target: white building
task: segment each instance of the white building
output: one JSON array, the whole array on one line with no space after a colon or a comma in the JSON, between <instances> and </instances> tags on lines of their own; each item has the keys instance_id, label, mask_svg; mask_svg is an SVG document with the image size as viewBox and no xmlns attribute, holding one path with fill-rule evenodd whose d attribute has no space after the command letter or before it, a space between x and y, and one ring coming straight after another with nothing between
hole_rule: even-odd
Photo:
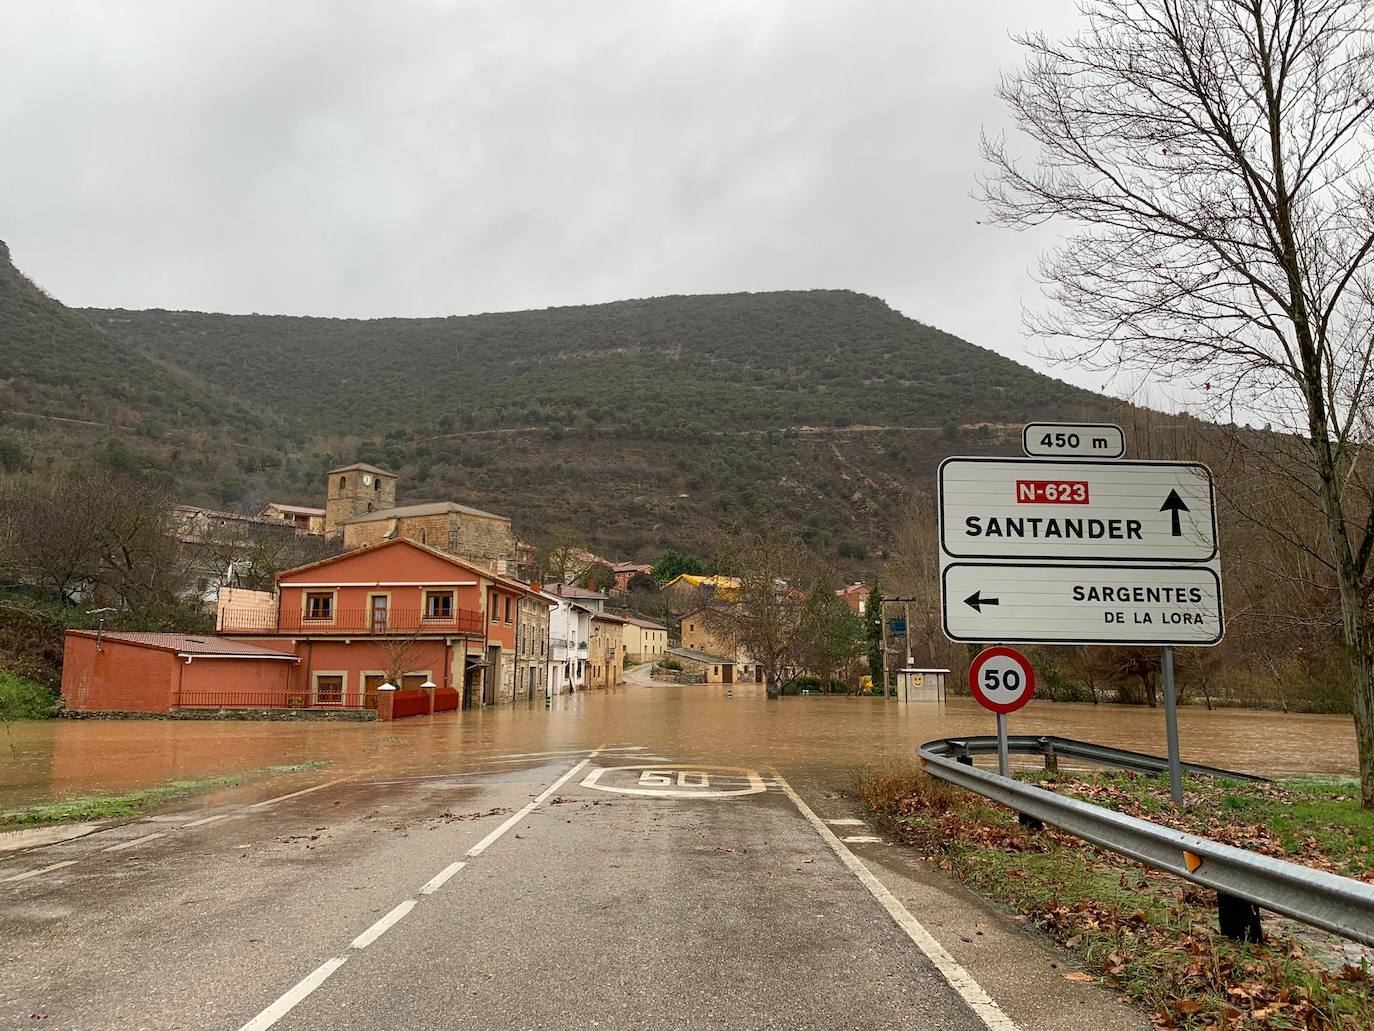
<instances>
[{"instance_id":1,"label":"white building","mask_svg":"<svg viewBox=\"0 0 1374 1031\"><path fill-rule=\"evenodd\" d=\"M548 691L553 695L586 689L586 671L592 611L572 598L562 596L549 590L541 590L540 595L550 602L549 616Z\"/></svg>"}]
</instances>

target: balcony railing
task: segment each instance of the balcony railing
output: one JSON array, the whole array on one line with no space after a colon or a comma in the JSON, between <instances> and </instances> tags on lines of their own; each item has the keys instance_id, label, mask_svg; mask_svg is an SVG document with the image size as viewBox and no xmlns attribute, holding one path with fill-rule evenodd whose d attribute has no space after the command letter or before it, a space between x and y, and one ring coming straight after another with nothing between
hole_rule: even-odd
<instances>
[{"instance_id":1,"label":"balcony railing","mask_svg":"<svg viewBox=\"0 0 1374 1031\"><path fill-rule=\"evenodd\" d=\"M218 632L248 634L279 633L318 634L366 634L387 635L425 633L482 635L484 624L481 612L461 609L445 615L430 615L420 610L391 609L383 613L367 609L341 609L332 612L328 617L313 618L297 610L272 613L226 611L220 616Z\"/></svg>"}]
</instances>

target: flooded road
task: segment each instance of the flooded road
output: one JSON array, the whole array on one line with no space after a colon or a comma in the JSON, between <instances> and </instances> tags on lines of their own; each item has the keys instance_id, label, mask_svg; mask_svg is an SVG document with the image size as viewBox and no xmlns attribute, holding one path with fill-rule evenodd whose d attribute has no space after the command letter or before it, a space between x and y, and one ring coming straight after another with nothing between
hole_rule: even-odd
<instances>
[{"instance_id":1,"label":"flooded road","mask_svg":"<svg viewBox=\"0 0 1374 1031\"><path fill-rule=\"evenodd\" d=\"M969 699L907 704L888 699L812 696L768 701L755 686L660 686L631 686L555 699L553 707L519 705L386 723L66 720L14 724L8 742L0 739L0 808L100 791L125 792L177 779L196 779L324 760L330 778L387 774L418 776L445 771L466 760L515 753L551 752L629 742L686 759L780 767L790 776L844 789L861 767L910 758L916 745L937 737L994 733L993 717ZM1298 774L1353 775L1356 768L1353 729L1349 717L1300 715L1234 709L1211 711L1190 707L1179 711L1184 759L1270 776ZM1035 702L1009 720L1011 734L1047 733L1163 755L1163 711L1144 707Z\"/></svg>"}]
</instances>

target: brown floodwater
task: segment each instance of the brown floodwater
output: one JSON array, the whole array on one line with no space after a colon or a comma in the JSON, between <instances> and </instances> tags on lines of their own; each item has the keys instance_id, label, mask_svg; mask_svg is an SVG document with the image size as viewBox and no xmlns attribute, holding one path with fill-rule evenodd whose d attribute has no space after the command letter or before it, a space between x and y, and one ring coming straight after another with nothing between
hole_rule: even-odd
<instances>
[{"instance_id":1,"label":"brown floodwater","mask_svg":"<svg viewBox=\"0 0 1374 1031\"><path fill-rule=\"evenodd\" d=\"M966 698L907 704L885 699L813 696L768 701L755 686L634 686L562 697L546 710L542 701L389 723L124 720L64 720L13 724L8 742L0 730L0 808L97 792L124 792L176 779L198 779L321 760L329 763L318 776L422 775L446 772L465 762L519 753L555 752L606 745L643 746L648 754L695 761L778 767L786 776L846 788L860 767L910 758L916 745L938 737L995 733L994 717ZM1183 758L1262 775L1353 775L1356 771L1354 732L1349 718L1231 709L1212 711L1189 707L1179 711ZM1008 720L1012 734L1050 734L1164 754L1163 711L1144 707L1034 702Z\"/></svg>"}]
</instances>

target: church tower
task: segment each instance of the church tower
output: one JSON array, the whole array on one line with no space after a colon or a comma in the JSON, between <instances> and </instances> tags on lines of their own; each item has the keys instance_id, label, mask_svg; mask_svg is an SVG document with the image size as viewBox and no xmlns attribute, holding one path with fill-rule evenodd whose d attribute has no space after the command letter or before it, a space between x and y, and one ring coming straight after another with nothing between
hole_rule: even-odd
<instances>
[{"instance_id":1,"label":"church tower","mask_svg":"<svg viewBox=\"0 0 1374 1031\"><path fill-rule=\"evenodd\" d=\"M337 537L341 533L340 522L355 515L394 508L396 504L396 475L374 466L363 463L357 463L332 470L328 473L324 533L327 538Z\"/></svg>"}]
</instances>

